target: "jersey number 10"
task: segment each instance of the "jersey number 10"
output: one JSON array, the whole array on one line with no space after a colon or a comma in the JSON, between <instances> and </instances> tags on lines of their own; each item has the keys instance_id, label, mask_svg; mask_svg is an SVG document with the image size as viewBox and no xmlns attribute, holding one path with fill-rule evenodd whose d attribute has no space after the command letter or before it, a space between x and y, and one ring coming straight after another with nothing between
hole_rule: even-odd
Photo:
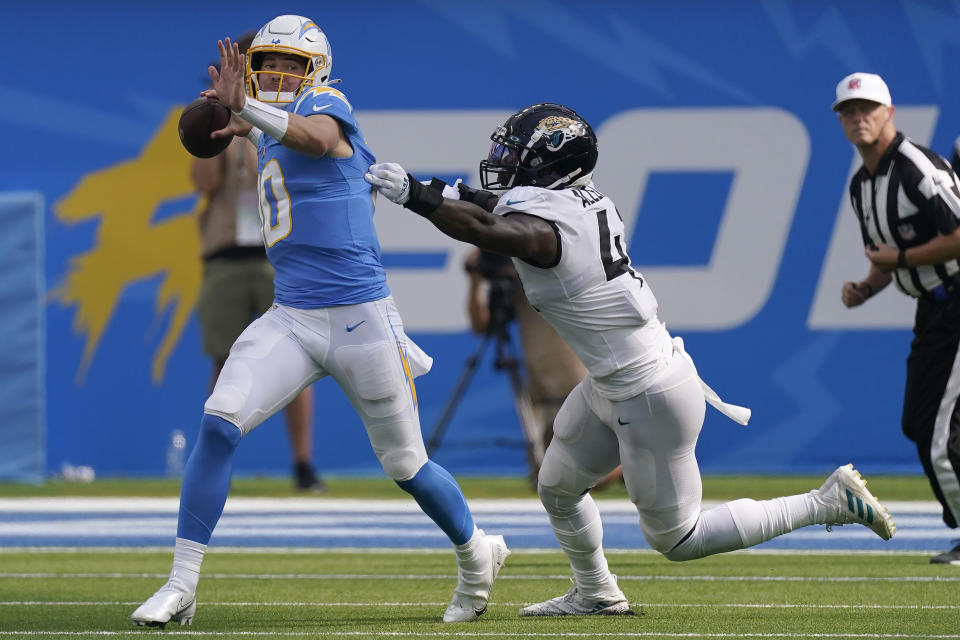
<instances>
[{"instance_id":1,"label":"jersey number 10","mask_svg":"<svg viewBox=\"0 0 960 640\"><path fill-rule=\"evenodd\" d=\"M258 184L259 190L259 208L262 224L263 238L267 247L271 247L277 242L288 236L292 228L291 208L289 195L285 186L282 172L276 160L270 160L266 165L261 173Z\"/></svg>"}]
</instances>

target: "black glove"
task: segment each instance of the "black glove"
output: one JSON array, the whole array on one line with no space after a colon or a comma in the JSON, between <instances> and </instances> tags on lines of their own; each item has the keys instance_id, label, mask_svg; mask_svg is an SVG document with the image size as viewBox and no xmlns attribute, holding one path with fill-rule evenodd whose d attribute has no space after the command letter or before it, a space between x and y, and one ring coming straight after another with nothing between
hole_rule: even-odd
<instances>
[{"instance_id":1,"label":"black glove","mask_svg":"<svg viewBox=\"0 0 960 640\"><path fill-rule=\"evenodd\" d=\"M473 189L461 182L457 186L460 193L460 200L473 203L488 211L492 210L499 198L500 197L489 191Z\"/></svg>"},{"instance_id":2,"label":"black glove","mask_svg":"<svg viewBox=\"0 0 960 640\"><path fill-rule=\"evenodd\" d=\"M416 213L429 219L443 202L442 192L447 183L437 178L433 178L427 186L423 184L410 174L408 173L408 178L410 185L410 191L409 198L403 206Z\"/></svg>"}]
</instances>

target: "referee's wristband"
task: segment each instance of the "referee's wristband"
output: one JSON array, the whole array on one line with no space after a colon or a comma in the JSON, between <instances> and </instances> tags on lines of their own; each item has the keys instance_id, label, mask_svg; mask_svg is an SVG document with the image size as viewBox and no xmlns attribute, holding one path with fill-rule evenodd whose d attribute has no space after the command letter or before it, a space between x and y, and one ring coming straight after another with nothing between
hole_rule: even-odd
<instances>
[{"instance_id":1,"label":"referee's wristband","mask_svg":"<svg viewBox=\"0 0 960 640\"><path fill-rule=\"evenodd\" d=\"M898 255L897 264L897 268L904 269L908 268L906 257L906 249L900 249Z\"/></svg>"}]
</instances>

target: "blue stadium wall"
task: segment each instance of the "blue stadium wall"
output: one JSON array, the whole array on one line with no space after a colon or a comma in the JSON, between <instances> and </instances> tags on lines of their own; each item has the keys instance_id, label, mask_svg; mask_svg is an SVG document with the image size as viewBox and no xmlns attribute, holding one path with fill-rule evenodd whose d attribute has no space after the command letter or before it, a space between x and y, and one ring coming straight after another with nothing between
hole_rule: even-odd
<instances>
[{"instance_id":1,"label":"blue stadium wall","mask_svg":"<svg viewBox=\"0 0 960 640\"><path fill-rule=\"evenodd\" d=\"M705 472L819 472L852 460L869 472L919 472L913 448L899 432L900 402L913 305L891 289L853 312L839 305L840 285L868 271L844 189L857 161L830 109L835 84L858 69L883 74L893 93L899 129L946 155L960 132L960 98L955 71L960 42L960 5L949 1L871 2L667 2L467 1L377 2L358 0L347 3L288 2L280 10L308 15L324 28L332 44L334 70L378 159L400 162L419 176L462 177L473 185L492 130L511 112L532 102L557 101L578 109L599 131L601 155L595 184L615 199L628 225L630 255L656 291L668 329L683 337L703 376L726 400L754 408L752 424L743 429L709 409L697 454ZM5 47L29 68L0 79L0 113L7 141L0 191L40 191L45 202L47 473L56 473L65 463L93 466L99 475L161 475L170 433L181 428L194 443L211 369L202 354L194 309L200 278L195 217L196 204L175 130L178 110L202 89L218 38L240 34L273 17L263 3L214 4L176 1L152 7L110 2L24 4L7 14ZM428 436L477 340L467 329L462 261L469 247L446 239L417 217L380 200L377 217L389 278L409 332L435 359L433 372L417 380L424 431ZM456 473L519 474L526 468L507 382L487 358L462 401L435 458ZM322 471L373 474L379 470L360 423L330 380L317 383L315 456ZM237 473L287 473L289 452L283 421L276 416L251 434L236 458Z\"/></svg>"}]
</instances>

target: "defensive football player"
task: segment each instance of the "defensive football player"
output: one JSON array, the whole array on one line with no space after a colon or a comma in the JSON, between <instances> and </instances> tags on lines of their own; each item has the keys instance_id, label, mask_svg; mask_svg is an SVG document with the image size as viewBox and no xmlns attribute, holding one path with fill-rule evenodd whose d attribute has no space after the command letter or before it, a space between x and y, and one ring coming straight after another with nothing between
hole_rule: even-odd
<instances>
[{"instance_id":1,"label":"defensive football player","mask_svg":"<svg viewBox=\"0 0 960 640\"><path fill-rule=\"evenodd\" d=\"M482 190L444 186L439 180L423 185L394 163L372 165L365 178L389 199L421 215L451 237L512 258L529 301L570 345L589 371L587 377L570 393L555 419L554 434L538 476L538 491L559 543L568 558L576 581L567 594L520 609L520 616L605 615L630 613L628 602L603 556L601 518L589 490L620 463L628 492L639 513L641 530L648 543L671 560L681 561L748 547L806 525L860 523L887 540L896 532L893 521L850 464L837 468L820 488L804 494L761 501L742 498L702 512L702 484L694 450L705 415L705 399L727 415L745 424L750 410L723 403L700 379L679 338L672 338L657 316L658 306L649 282L632 266L626 250L624 225L614 203L591 182L598 155L597 139L590 125L574 111L560 104L535 104L513 115L493 133L490 154L480 164Z\"/></svg>"}]
</instances>

